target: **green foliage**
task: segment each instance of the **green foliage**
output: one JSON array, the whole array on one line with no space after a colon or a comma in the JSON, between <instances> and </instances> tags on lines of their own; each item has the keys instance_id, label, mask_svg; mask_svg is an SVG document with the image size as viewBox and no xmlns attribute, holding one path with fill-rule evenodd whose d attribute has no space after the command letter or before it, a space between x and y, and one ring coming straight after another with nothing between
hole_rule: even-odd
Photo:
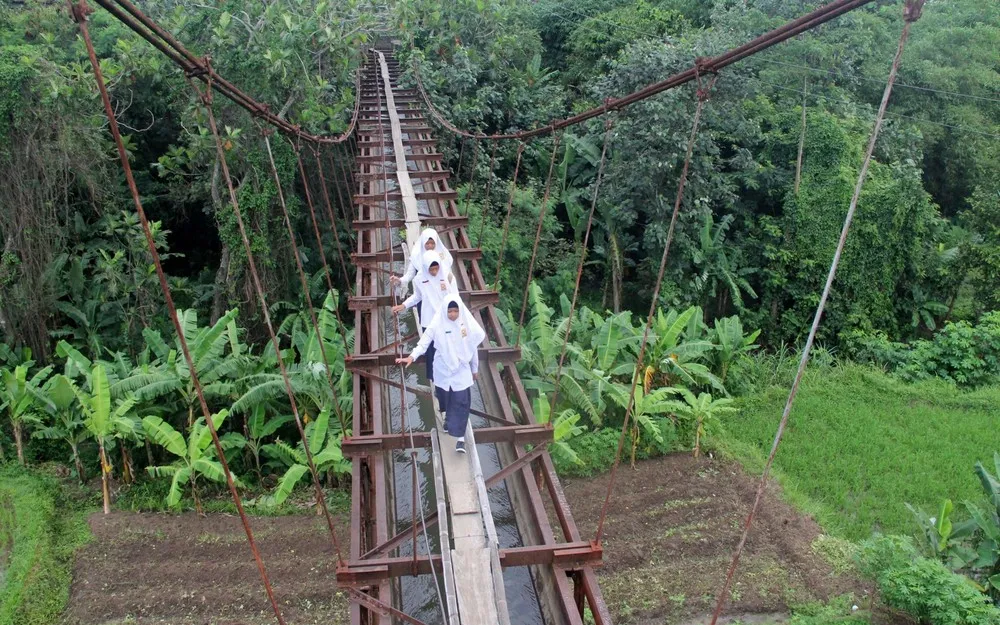
<instances>
[{"instance_id":1,"label":"green foliage","mask_svg":"<svg viewBox=\"0 0 1000 625\"><path fill-rule=\"evenodd\" d=\"M160 418L155 416L145 416L143 420L143 428L148 438L175 456L176 460L170 465L154 466L146 467L149 474L155 477L171 477L171 484L166 501L169 507L178 507L184 489L190 486L198 512L201 513L201 504L198 492L197 481L199 476L218 483L226 483L226 478L213 441L211 429L203 417L197 419L191 427L187 440L171 426ZM219 438L223 451L242 446L244 440L238 435L230 433ZM212 426L218 432L229 412L224 410L212 415ZM236 485L241 486L239 480L234 478Z\"/></svg>"},{"instance_id":2,"label":"green foliage","mask_svg":"<svg viewBox=\"0 0 1000 625\"><path fill-rule=\"evenodd\" d=\"M330 415L328 410L323 410L305 428L305 435L316 471L320 474L327 473L334 475L351 474L351 463L342 455L341 446L343 432L332 430L329 423ZM273 495L263 498L262 502L265 507L279 506L287 499L296 485L309 471L305 445L301 440L294 447L278 439L273 443L265 446L261 450L271 459L273 466L286 468Z\"/></svg>"},{"instance_id":3,"label":"green foliage","mask_svg":"<svg viewBox=\"0 0 1000 625\"><path fill-rule=\"evenodd\" d=\"M939 378L961 387L975 387L993 383L1000 379L1000 312L985 313L976 325L965 321L949 322L929 340L924 339L918 340L909 345L891 341L885 334L851 333L847 339L851 355L858 360L875 364L894 371L904 380L911 381Z\"/></svg>"},{"instance_id":4,"label":"green foliage","mask_svg":"<svg viewBox=\"0 0 1000 625\"><path fill-rule=\"evenodd\" d=\"M990 604L985 596L960 576L953 573L937 560L920 557L911 542L905 538L878 535L862 543L858 555L859 566L862 572L876 581L883 601L890 606L907 612L920 621L935 625L987 625L995 623L1000 619L1000 609Z\"/></svg>"},{"instance_id":5,"label":"green foliage","mask_svg":"<svg viewBox=\"0 0 1000 625\"><path fill-rule=\"evenodd\" d=\"M803 380L775 465L780 472L786 492L809 498L816 506L816 516L830 534L858 541L875 531L907 533L913 528L912 516L904 505L906 501L918 508L937 508L946 497L955 501L974 500L981 492L979 482L969 470L985 448L1000 448L1000 436L994 426L995 406L1000 399L1000 388L986 387L974 392L960 391L940 381L906 385L875 369L848 364L811 370ZM739 401L740 415L726 421L726 437L752 447L753 453L742 454L750 460L767 455L788 394L787 383Z\"/></svg>"},{"instance_id":6,"label":"green foliage","mask_svg":"<svg viewBox=\"0 0 1000 625\"><path fill-rule=\"evenodd\" d=\"M69 597L74 550L90 537L84 514L79 504L66 497L55 480L47 476L10 467L0 468L0 552L4 552L4 574L0 587L0 625L48 625L59 620Z\"/></svg>"},{"instance_id":7,"label":"green foliage","mask_svg":"<svg viewBox=\"0 0 1000 625\"><path fill-rule=\"evenodd\" d=\"M51 403L44 393L42 387L45 380L51 372L52 367L46 367L36 372L29 379L28 374L29 367L34 363L28 362L12 369L0 369L2 380L0 387L0 409L5 412L13 428L19 463L25 464L24 450L25 426L40 424L40 407Z\"/></svg>"},{"instance_id":8,"label":"green foliage","mask_svg":"<svg viewBox=\"0 0 1000 625\"><path fill-rule=\"evenodd\" d=\"M565 5L550 10L560 13L569 13L569 18L575 22L583 15L570 33L564 49L568 65L568 79L574 82L605 73L619 52L636 37L661 38L679 34L690 27L680 12L664 7L660 2L640 1L624 4L590 17L576 12L573 8Z\"/></svg>"},{"instance_id":9,"label":"green foliage","mask_svg":"<svg viewBox=\"0 0 1000 625\"><path fill-rule=\"evenodd\" d=\"M571 409L567 409L552 418L550 403L544 393L540 393L534 403L534 413L536 421L540 424L552 423L553 431L553 442L549 448L554 462L558 465L582 465L583 462L570 444L571 440L587 431L585 427L578 425L582 415Z\"/></svg>"}]
</instances>

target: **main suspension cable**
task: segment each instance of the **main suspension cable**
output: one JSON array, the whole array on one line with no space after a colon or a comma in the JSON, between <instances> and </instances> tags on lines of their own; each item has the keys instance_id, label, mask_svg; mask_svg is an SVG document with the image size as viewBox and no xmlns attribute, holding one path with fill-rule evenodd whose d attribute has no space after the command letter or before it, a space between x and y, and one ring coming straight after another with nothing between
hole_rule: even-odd
<instances>
[{"instance_id":1,"label":"main suspension cable","mask_svg":"<svg viewBox=\"0 0 1000 625\"><path fill-rule=\"evenodd\" d=\"M869 0L836 0L778 28L768 32L742 45L714 57L697 58L692 66L661 81L649 85L620 98L610 98L601 105L567 118L553 121L532 130L502 134L473 133L459 128L445 118L433 104L423 84L415 56L412 64L415 81L419 92L429 112L439 124L453 133L462 137L493 140L512 139L524 140L553 133L559 130L611 112L617 111L664 91L698 79L701 74L714 73L747 57L784 41L873 1Z\"/></svg>"}]
</instances>

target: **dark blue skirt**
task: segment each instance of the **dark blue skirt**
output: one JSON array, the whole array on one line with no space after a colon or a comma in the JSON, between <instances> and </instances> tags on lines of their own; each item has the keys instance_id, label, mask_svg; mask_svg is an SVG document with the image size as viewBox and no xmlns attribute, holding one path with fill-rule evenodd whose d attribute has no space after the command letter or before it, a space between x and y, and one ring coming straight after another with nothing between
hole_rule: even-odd
<instances>
[{"instance_id":1,"label":"dark blue skirt","mask_svg":"<svg viewBox=\"0 0 1000 625\"><path fill-rule=\"evenodd\" d=\"M435 386L435 392L441 411L445 413L445 428L448 434L454 437L464 437L469 418L471 406L471 387L460 391L446 390Z\"/></svg>"}]
</instances>

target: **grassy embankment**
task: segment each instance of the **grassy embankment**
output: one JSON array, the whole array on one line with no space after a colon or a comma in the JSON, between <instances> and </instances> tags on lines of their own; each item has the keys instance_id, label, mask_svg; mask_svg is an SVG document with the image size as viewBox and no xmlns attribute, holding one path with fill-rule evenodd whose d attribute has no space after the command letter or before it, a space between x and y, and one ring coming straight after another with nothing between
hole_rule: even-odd
<instances>
[{"instance_id":1,"label":"grassy embankment","mask_svg":"<svg viewBox=\"0 0 1000 625\"><path fill-rule=\"evenodd\" d=\"M48 625L57 622L65 607L69 595L74 549L86 541L89 535L83 507L71 501L54 478L14 467L0 468L0 625Z\"/></svg>"},{"instance_id":2,"label":"grassy embankment","mask_svg":"<svg viewBox=\"0 0 1000 625\"><path fill-rule=\"evenodd\" d=\"M982 499L982 489L972 469L977 460L992 466L993 452L1000 449L1000 387L988 387L973 391L961 391L943 383L904 384L875 369L851 365L818 369L806 375L774 466L787 498L795 505L814 514L829 533L852 541L866 538L876 531L889 534L910 534L917 528L905 503L935 512L944 498L953 499L957 509L962 501ZM726 420L726 437L722 445L752 471L759 471L769 448L787 396L787 387L774 387L741 402L741 413Z\"/></svg>"}]
</instances>

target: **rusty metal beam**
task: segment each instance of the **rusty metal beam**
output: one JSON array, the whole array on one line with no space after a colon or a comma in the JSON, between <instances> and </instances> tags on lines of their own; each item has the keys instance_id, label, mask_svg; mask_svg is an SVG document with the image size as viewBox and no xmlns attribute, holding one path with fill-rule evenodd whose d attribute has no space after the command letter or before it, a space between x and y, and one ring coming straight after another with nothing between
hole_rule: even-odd
<instances>
[{"instance_id":1,"label":"rusty metal beam","mask_svg":"<svg viewBox=\"0 0 1000 625\"><path fill-rule=\"evenodd\" d=\"M461 216L455 217L437 217L429 216L421 220L424 227L443 228L447 228L464 227L468 225L468 217ZM352 223L352 228L357 231L366 230L385 229L386 225L386 220L382 219L375 219L371 220L354 220ZM389 228L400 228L404 227L405 223L403 219L389 219Z\"/></svg>"},{"instance_id":2,"label":"rusty metal beam","mask_svg":"<svg viewBox=\"0 0 1000 625\"><path fill-rule=\"evenodd\" d=\"M584 566L600 566L602 559L603 551L601 546L590 542L578 542L518 547L500 550L499 557L502 568L545 565L559 567L565 570L572 570ZM349 561L345 566L338 568L336 575L338 584L347 587L358 587L397 577L414 575L414 559L411 555L403 557L369 559L357 561ZM416 559L416 575L432 573L432 566L438 569L441 557L437 555L419 555Z\"/></svg>"},{"instance_id":3,"label":"rusty metal beam","mask_svg":"<svg viewBox=\"0 0 1000 625\"><path fill-rule=\"evenodd\" d=\"M398 449L408 449L412 447L430 447L431 433L424 431L404 433L345 437L342 442L342 453L348 457L375 454ZM547 425L533 424L486 428L478 428L474 430L477 443L485 444L510 443L517 445L533 444L537 445L553 442L553 429Z\"/></svg>"},{"instance_id":4,"label":"rusty metal beam","mask_svg":"<svg viewBox=\"0 0 1000 625\"><path fill-rule=\"evenodd\" d=\"M348 298L348 310L354 311L359 310L372 310L382 307L388 307L399 302L394 295L371 295L369 296L352 296ZM495 291L460 291L459 294L470 309L474 310L487 306L499 304L499 293Z\"/></svg>"},{"instance_id":5,"label":"rusty metal beam","mask_svg":"<svg viewBox=\"0 0 1000 625\"><path fill-rule=\"evenodd\" d=\"M396 192L391 192L387 194L380 193L374 194L354 194L353 201L355 205L370 205L381 207L385 201L401 201L402 197L400 193ZM457 191L414 191L415 198L419 201L424 200L440 200L457 199Z\"/></svg>"},{"instance_id":6,"label":"rusty metal beam","mask_svg":"<svg viewBox=\"0 0 1000 625\"><path fill-rule=\"evenodd\" d=\"M400 262L405 259L402 251L397 249L391 250L381 250L374 252L361 252L351 254L352 263L357 266L390 262ZM455 260L477 260L483 257L481 248L461 248L449 250Z\"/></svg>"},{"instance_id":7,"label":"rusty metal beam","mask_svg":"<svg viewBox=\"0 0 1000 625\"><path fill-rule=\"evenodd\" d=\"M394 617L404 621L413 625L427 625L426 623L391 606L371 596L352 587L348 587L347 591L352 601L357 603L385 617Z\"/></svg>"},{"instance_id":8,"label":"rusty metal beam","mask_svg":"<svg viewBox=\"0 0 1000 625\"><path fill-rule=\"evenodd\" d=\"M392 354L381 354L369 353L367 354L357 354L347 359L346 365L348 370L355 371L362 369L369 369L388 366L396 366L396 356ZM479 354L481 365L485 364L512 364L520 360L521 353L520 348L507 346L505 347L480 347Z\"/></svg>"}]
</instances>

